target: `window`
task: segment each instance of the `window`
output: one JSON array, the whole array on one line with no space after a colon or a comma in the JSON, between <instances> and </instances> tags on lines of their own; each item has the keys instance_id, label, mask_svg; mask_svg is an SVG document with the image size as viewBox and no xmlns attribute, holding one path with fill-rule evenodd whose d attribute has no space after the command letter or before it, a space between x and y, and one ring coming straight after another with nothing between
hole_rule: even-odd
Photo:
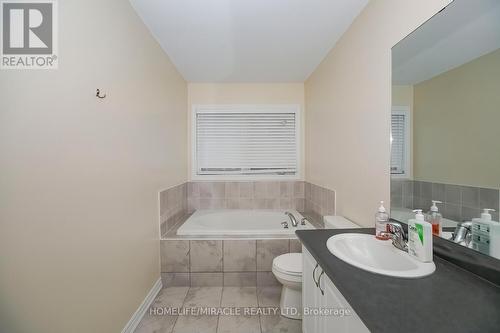
<instances>
[{"instance_id":1,"label":"window","mask_svg":"<svg viewBox=\"0 0 500 333\"><path fill-rule=\"evenodd\" d=\"M410 130L409 107L393 107L391 118L391 175L402 177L409 177L410 153L409 130Z\"/></svg>"},{"instance_id":2,"label":"window","mask_svg":"<svg viewBox=\"0 0 500 333\"><path fill-rule=\"evenodd\" d=\"M193 178L217 178L217 176L233 176L233 178L280 177L286 177L293 178L298 176L299 154L299 107L285 105L263 106L238 105L234 106L196 106L193 110Z\"/></svg>"}]
</instances>

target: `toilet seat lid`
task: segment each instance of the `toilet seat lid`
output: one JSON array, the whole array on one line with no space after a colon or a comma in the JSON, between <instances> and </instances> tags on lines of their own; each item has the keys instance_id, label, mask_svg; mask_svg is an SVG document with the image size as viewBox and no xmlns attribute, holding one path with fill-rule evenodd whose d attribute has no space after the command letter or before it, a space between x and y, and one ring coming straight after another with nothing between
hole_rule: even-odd
<instances>
[{"instance_id":1,"label":"toilet seat lid","mask_svg":"<svg viewBox=\"0 0 500 333\"><path fill-rule=\"evenodd\" d=\"M283 254L273 259L273 265L276 269L285 273L296 275L302 275L302 253L286 253L288 254Z\"/></svg>"}]
</instances>

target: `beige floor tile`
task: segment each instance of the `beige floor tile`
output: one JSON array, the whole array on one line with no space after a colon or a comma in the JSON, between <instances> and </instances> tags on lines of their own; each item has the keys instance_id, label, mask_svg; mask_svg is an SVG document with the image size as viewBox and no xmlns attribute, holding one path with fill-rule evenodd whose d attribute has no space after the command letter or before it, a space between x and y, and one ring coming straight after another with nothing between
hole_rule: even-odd
<instances>
[{"instance_id":1,"label":"beige floor tile","mask_svg":"<svg viewBox=\"0 0 500 333\"><path fill-rule=\"evenodd\" d=\"M184 307L218 307L221 303L222 287L191 287L188 292L184 302Z\"/></svg>"},{"instance_id":2,"label":"beige floor tile","mask_svg":"<svg viewBox=\"0 0 500 333\"><path fill-rule=\"evenodd\" d=\"M280 303L281 292L282 288L280 287L276 287L272 286L270 287L258 287L257 290L258 303L259 307L278 307Z\"/></svg>"},{"instance_id":3,"label":"beige floor tile","mask_svg":"<svg viewBox=\"0 0 500 333\"><path fill-rule=\"evenodd\" d=\"M221 307L258 307L256 287L224 287L223 289Z\"/></svg>"},{"instance_id":4,"label":"beige floor tile","mask_svg":"<svg viewBox=\"0 0 500 333\"><path fill-rule=\"evenodd\" d=\"M151 315L147 312L137 327L134 333L169 333L173 330L177 317L175 316L167 316Z\"/></svg>"},{"instance_id":5,"label":"beige floor tile","mask_svg":"<svg viewBox=\"0 0 500 333\"><path fill-rule=\"evenodd\" d=\"M277 332L284 333L302 333L302 320L297 320L286 318L280 315L276 315L274 316L260 316L261 325L262 333L273 333Z\"/></svg>"},{"instance_id":6,"label":"beige floor tile","mask_svg":"<svg viewBox=\"0 0 500 333\"><path fill-rule=\"evenodd\" d=\"M163 308L178 308L182 307L185 298L190 287L169 287L167 288L163 288L158 294L153 303L142 319L135 331L137 333L165 333L172 332L177 316L163 315L167 310ZM150 311L156 311L156 315L152 313L150 315Z\"/></svg>"},{"instance_id":7,"label":"beige floor tile","mask_svg":"<svg viewBox=\"0 0 500 333\"><path fill-rule=\"evenodd\" d=\"M184 301L190 287L169 287L161 290L157 296L151 307L175 307L179 308L183 306Z\"/></svg>"},{"instance_id":8,"label":"beige floor tile","mask_svg":"<svg viewBox=\"0 0 500 333\"><path fill-rule=\"evenodd\" d=\"M220 316L218 326L217 333L261 333L260 323L258 314L257 316Z\"/></svg>"},{"instance_id":9,"label":"beige floor tile","mask_svg":"<svg viewBox=\"0 0 500 333\"><path fill-rule=\"evenodd\" d=\"M179 316L179 317L175 324L173 331L175 333L216 333L217 330L218 318L217 316Z\"/></svg>"}]
</instances>

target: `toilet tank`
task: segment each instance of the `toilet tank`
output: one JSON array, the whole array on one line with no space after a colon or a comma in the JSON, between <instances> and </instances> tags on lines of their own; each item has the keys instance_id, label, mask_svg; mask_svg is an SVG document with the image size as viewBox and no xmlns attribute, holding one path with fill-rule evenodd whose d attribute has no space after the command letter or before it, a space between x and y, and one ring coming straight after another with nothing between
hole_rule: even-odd
<instances>
[{"instance_id":1,"label":"toilet tank","mask_svg":"<svg viewBox=\"0 0 500 333\"><path fill-rule=\"evenodd\" d=\"M344 229L357 228L361 228L360 226L356 224L342 216L324 216L323 220L325 229Z\"/></svg>"}]
</instances>

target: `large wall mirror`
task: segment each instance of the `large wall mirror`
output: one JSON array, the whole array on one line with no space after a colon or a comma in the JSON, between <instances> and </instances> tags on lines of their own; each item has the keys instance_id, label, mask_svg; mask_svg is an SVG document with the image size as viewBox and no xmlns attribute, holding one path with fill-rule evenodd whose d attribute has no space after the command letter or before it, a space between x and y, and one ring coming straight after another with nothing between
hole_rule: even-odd
<instances>
[{"instance_id":1,"label":"large wall mirror","mask_svg":"<svg viewBox=\"0 0 500 333\"><path fill-rule=\"evenodd\" d=\"M392 77L391 176L391 217L403 223L413 216L412 209L422 209L424 213L430 211L432 200L441 201L437 205L443 217L440 236L500 259L500 253L490 253L488 247L476 246L482 242L489 243L491 234L479 234L473 230L472 219L480 217L483 209L493 209L492 220L499 221L500 155L500 0L456 0L392 48ZM500 239L494 239L499 245Z\"/></svg>"}]
</instances>

